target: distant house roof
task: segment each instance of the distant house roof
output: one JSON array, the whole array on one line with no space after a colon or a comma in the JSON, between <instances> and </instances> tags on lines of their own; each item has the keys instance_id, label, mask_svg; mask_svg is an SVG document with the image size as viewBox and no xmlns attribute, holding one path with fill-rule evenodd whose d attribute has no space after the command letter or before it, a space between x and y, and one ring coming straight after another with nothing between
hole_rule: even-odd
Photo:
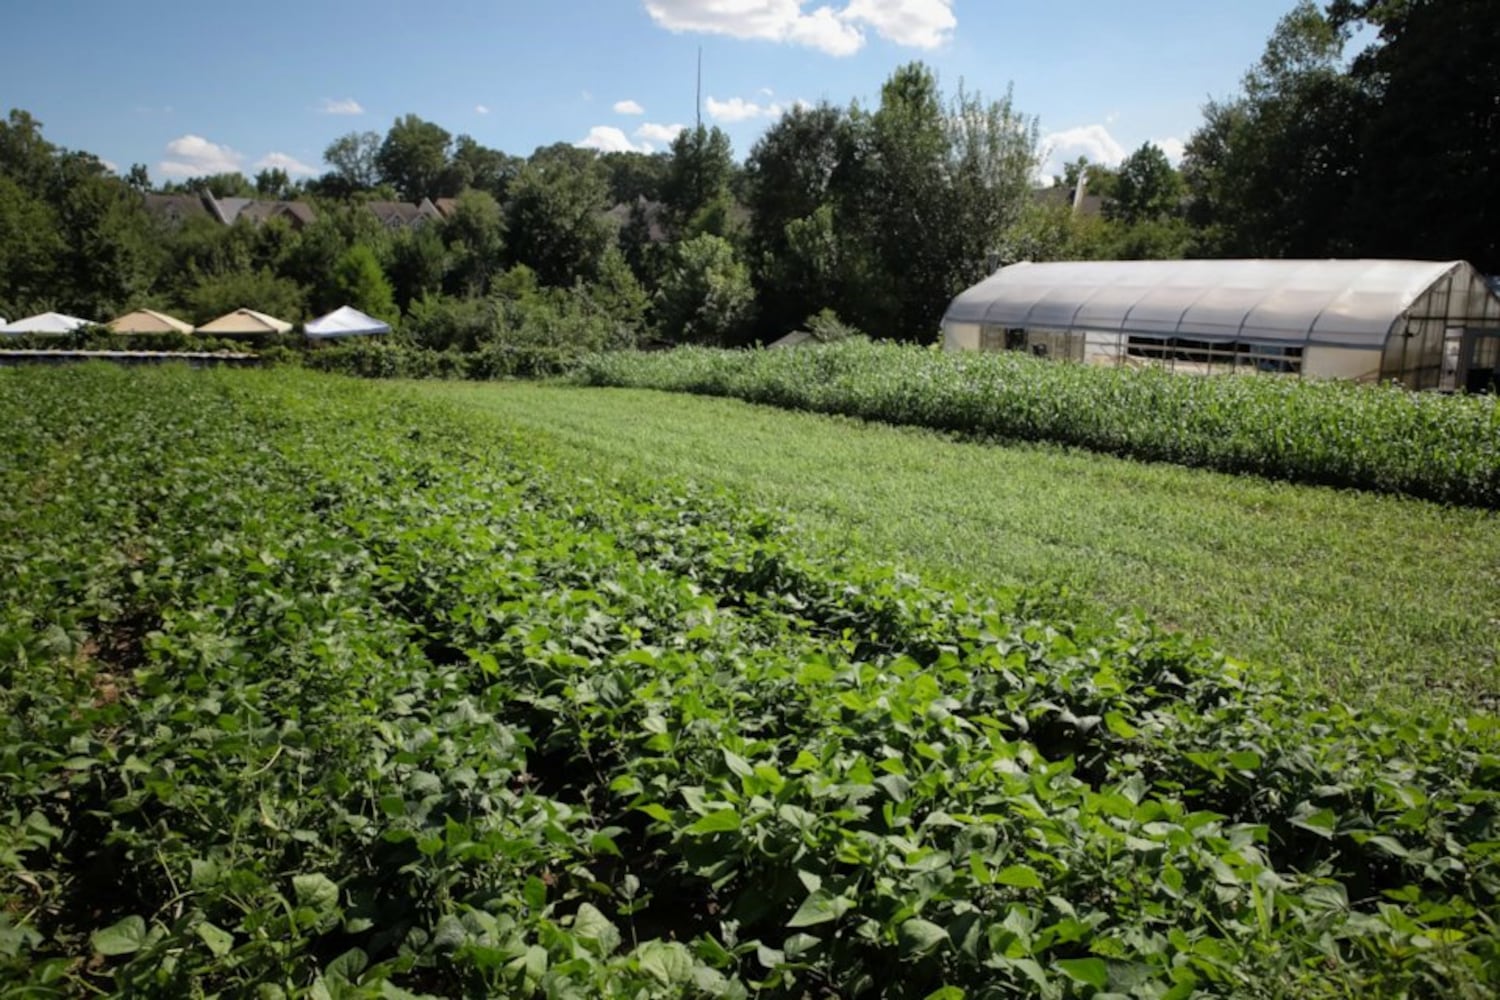
<instances>
[{"instance_id":1,"label":"distant house roof","mask_svg":"<svg viewBox=\"0 0 1500 1000\"><path fill-rule=\"evenodd\" d=\"M82 327L94 325L93 321L54 312L47 312L18 320L0 327L0 334L30 334L59 335L69 333Z\"/></svg>"},{"instance_id":2,"label":"distant house roof","mask_svg":"<svg viewBox=\"0 0 1500 1000\"><path fill-rule=\"evenodd\" d=\"M795 330L776 340L766 345L766 349L781 349L798 347L817 342L813 334L805 330Z\"/></svg>"},{"instance_id":3,"label":"distant house roof","mask_svg":"<svg viewBox=\"0 0 1500 1000\"><path fill-rule=\"evenodd\" d=\"M315 220L315 212L309 204L299 201L265 200L241 197L215 198L209 191L181 194L145 194L145 208L152 214L176 223L197 217L207 217L225 225L233 225L241 216L258 225L272 218L286 218L294 228L299 229Z\"/></svg>"},{"instance_id":4,"label":"distant house roof","mask_svg":"<svg viewBox=\"0 0 1500 1000\"><path fill-rule=\"evenodd\" d=\"M443 218L443 214L431 200L425 198L419 203L383 201L371 201L365 205L385 227L392 229L410 228L422 225L429 221Z\"/></svg>"},{"instance_id":5,"label":"distant house roof","mask_svg":"<svg viewBox=\"0 0 1500 1000\"><path fill-rule=\"evenodd\" d=\"M274 218L287 219L294 229L299 229L315 220L315 214L311 206L304 202L296 201L252 201L241 210L240 216L258 224Z\"/></svg>"},{"instance_id":6,"label":"distant house roof","mask_svg":"<svg viewBox=\"0 0 1500 1000\"><path fill-rule=\"evenodd\" d=\"M457 199L449 197L440 197L442 198L432 199L432 203L440 215L444 218L451 218L455 211L457 206Z\"/></svg>"},{"instance_id":7,"label":"distant house roof","mask_svg":"<svg viewBox=\"0 0 1500 1000\"><path fill-rule=\"evenodd\" d=\"M146 194L144 198L146 211L154 216L179 224L191 218L212 218L217 220L218 216L205 202L204 195L194 194Z\"/></svg>"},{"instance_id":8,"label":"distant house roof","mask_svg":"<svg viewBox=\"0 0 1500 1000\"><path fill-rule=\"evenodd\" d=\"M209 196L220 222L232 226L240 217L258 225L273 218L286 218L297 230L315 220L315 214L310 205L299 201L265 200L238 197L215 199Z\"/></svg>"},{"instance_id":9,"label":"distant house roof","mask_svg":"<svg viewBox=\"0 0 1500 1000\"><path fill-rule=\"evenodd\" d=\"M292 328L292 324L248 308L241 308L224 315L198 327L198 332L204 334L231 336L289 332Z\"/></svg>"},{"instance_id":10,"label":"distant house roof","mask_svg":"<svg viewBox=\"0 0 1500 1000\"><path fill-rule=\"evenodd\" d=\"M629 223L633 213L638 210L643 214L647 224L649 241L653 243L666 242L668 238L662 220L664 202L646 200L645 196L638 196L634 202L620 202L606 211L605 215L612 219L622 229Z\"/></svg>"},{"instance_id":11,"label":"distant house roof","mask_svg":"<svg viewBox=\"0 0 1500 1000\"><path fill-rule=\"evenodd\" d=\"M115 319L107 325L113 333L128 334L161 333L193 333L192 325L166 314L147 309L141 309L126 314Z\"/></svg>"},{"instance_id":12,"label":"distant house roof","mask_svg":"<svg viewBox=\"0 0 1500 1000\"><path fill-rule=\"evenodd\" d=\"M389 334L392 328L386 323L349 306L343 306L336 310L309 322L304 325L304 333L310 339L329 339L356 336Z\"/></svg>"}]
</instances>

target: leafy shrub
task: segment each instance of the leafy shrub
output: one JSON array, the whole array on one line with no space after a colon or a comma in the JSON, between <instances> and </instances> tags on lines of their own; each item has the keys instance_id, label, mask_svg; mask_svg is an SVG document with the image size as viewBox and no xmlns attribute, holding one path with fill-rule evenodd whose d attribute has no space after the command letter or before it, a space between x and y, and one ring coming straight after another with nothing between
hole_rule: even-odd
<instances>
[{"instance_id":1,"label":"leafy shrub","mask_svg":"<svg viewBox=\"0 0 1500 1000\"><path fill-rule=\"evenodd\" d=\"M1193 377L1152 369L1105 368L1049 362L1014 353L945 352L904 346L852 341L791 351L717 351L690 347L665 353L614 353L589 358L577 376L585 384L629 386L737 397L753 402L997 438L1059 442L1109 453L1319 484L1355 487L1488 507L1500 507L1500 399L1407 392L1397 387L1242 376Z\"/></svg>"}]
</instances>

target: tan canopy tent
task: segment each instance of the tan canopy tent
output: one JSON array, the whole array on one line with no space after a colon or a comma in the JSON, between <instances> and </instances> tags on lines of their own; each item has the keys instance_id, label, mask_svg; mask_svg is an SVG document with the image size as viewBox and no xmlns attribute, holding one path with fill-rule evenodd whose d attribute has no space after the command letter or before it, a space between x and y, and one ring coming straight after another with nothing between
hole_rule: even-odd
<instances>
[{"instance_id":1,"label":"tan canopy tent","mask_svg":"<svg viewBox=\"0 0 1500 1000\"><path fill-rule=\"evenodd\" d=\"M292 324L253 310L242 308L217 318L197 328L198 333L213 336L262 335L286 333L292 330Z\"/></svg>"},{"instance_id":2,"label":"tan canopy tent","mask_svg":"<svg viewBox=\"0 0 1500 1000\"><path fill-rule=\"evenodd\" d=\"M107 325L113 333L126 334L181 333L191 334L194 328L188 323L166 314L147 309L140 309L118 317Z\"/></svg>"}]
</instances>

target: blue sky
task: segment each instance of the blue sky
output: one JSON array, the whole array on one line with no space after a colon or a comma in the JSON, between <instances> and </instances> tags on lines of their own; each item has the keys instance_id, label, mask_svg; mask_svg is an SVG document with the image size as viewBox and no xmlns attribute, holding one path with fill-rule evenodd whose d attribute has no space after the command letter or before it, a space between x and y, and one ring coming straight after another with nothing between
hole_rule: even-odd
<instances>
[{"instance_id":1,"label":"blue sky","mask_svg":"<svg viewBox=\"0 0 1500 1000\"><path fill-rule=\"evenodd\" d=\"M5 13L0 108L23 107L43 122L50 141L94 152L120 168L145 162L154 180L234 169L282 166L295 175L325 169L320 154L332 139L351 130L385 131L397 115L412 112L495 148L522 155L555 140L612 148L665 149L673 127L693 123L695 62L702 47L704 121L727 129L741 158L776 114L796 101L875 102L883 79L906 60L922 59L936 70L946 91L959 85L997 96L1012 84L1017 109L1038 117L1056 164L1081 154L1111 162L1150 139L1174 154L1199 123L1204 100L1232 93L1292 0L1073 0L553 0L546 4L515 0L266 1L233 6L180 0L12 0Z\"/></svg>"}]
</instances>

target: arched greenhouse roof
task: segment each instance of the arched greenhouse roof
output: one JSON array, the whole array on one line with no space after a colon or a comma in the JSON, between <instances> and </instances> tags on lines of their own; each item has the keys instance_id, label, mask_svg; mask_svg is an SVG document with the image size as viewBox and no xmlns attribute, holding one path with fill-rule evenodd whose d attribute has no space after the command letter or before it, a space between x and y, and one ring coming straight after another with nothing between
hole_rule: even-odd
<instances>
[{"instance_id":1,"label":"arched greenhouse roof","mask_svg":"<svg viewBox=\"0 0 1500 1000\"><path fill-rule=\"evenodd\" d=\"M1250 260L1110 261L1023 263L1008 266L961 294L950 305L943 322L1029 329L1105 331L1156 337L1179 337L1207 341L1265 341L1382 350L1393 327L1431 287L1456 269L1472 270L1467 263L1394 260Z\"/></svg>"}]
</instances>

